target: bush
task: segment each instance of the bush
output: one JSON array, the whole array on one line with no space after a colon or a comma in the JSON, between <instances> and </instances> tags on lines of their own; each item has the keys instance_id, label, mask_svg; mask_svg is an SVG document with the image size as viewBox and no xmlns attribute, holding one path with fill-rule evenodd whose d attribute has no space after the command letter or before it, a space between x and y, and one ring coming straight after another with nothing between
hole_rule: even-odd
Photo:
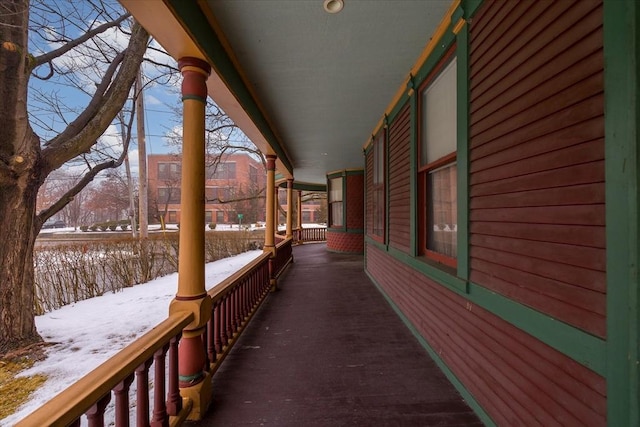
<instances>
[{"instance_id":1,"label":"bush","mask_svg":"<svg viewBox=\"0 0 640 427\"><path fill-rule=\"evenodd\" d=\"M98 229L98 225L96 224L91 225L89 228L91 231L97 231Z\"/></svg>"},{"instance_id":2,"label":"bush","mask_svg":"<svg viewBox=\"0 0 640 427\"><path fill-rule=\"evenodd\" d=\"M214 230L216 229L217 224L215 223L209 223L209 229Z\"/></svg>"},{"instance_id":3,"label":"bush","mask_svg":"<svg viewBox=\"0 0 640 427\"><path fill-rule=\"evenodd\" d=\"M121 224L120 227L122 231L127 231L128 227L128 224L124 223L126 224Z\"/></svg>"},{"instance_id":4,"label":"bush","mask_svg":"<svg viewBox=\"0 0 640 427\"><path fill-rule=\"evenodd\" d=\"M90 228L86 225L82 225L81 224L80 229L83 232L87 232L89 229Z\"/></svg>"},{"instance_id":5,"label":"bush","mask_svg":"<svg viewBox=\"0 0 640 427\"><path fill-rule=\"evenodd\" d=\"M118 226L116 223L112 223L108 225L109 230L114 231L116 231Z\"/></svg>"},{"instance_id":6,"label":"bush","mask_svg":"<svg viewBox=\"0 0 640 427\"><path fill-rule=\"evenodd\" d=\"M176 271L178 267L179 233L163 233L144 239L135 239L130 236L58 246L49 246L38 248L34 251L35 283L36 294L34 303L36 314L40 315L68 304L119 290L139 283L143 283ZM205 262L209 262L244 252L262 246L263 233L255 234L250 232L210 231L205 234ZM206 286L210 287L215 284L209 282Z\"/></svg>"}]
</instances>

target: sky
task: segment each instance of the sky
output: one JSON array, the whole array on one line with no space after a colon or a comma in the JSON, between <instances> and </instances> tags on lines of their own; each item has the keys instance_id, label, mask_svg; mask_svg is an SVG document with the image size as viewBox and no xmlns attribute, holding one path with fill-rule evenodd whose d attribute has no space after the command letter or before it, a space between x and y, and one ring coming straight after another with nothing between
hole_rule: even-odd
<instances>
[{"instance_id":1,"label":"sky","mask_svg":"<svg viewBox=\"0 0 640 427\"><path fill-rule=\"evenodd\" d=\"M177 291L177 272L144 284L137 285L117 293L112 293L66 306L36 318L36 326L43 339L52 345L46 348L47 358L20 374L23 375L43 374L49 377L42 387L32 395L31 399L12 415L0 420L0 427L10 427L105 361L134 340L167 318L169 304ZM205 280L210 289L262 254L259 249L206 264L205 269ZM113 397L105 419L113 419ZM135 396L135 380L128 395Z\"/></svg>"}]
</instances>

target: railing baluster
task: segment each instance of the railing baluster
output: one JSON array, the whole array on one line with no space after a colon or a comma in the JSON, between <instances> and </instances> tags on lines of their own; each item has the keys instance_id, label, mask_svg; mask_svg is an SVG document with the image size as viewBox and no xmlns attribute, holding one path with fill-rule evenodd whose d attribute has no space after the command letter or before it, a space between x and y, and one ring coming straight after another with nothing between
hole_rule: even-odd
<instances>
[{"instance_id":1,"label":"railing baluster","mask_svg":"<svg viewBox=\"0 0 640 427\"><path fill-rule=\"evenodd\" d=\"M104 427L104 412L106 407L111 399L111 393L109 392L95 403L86 413L89 427Z\"/></svg>"},{"instance_id":2,"label":"railing baluster","mask_svg":"<svg viewBox=\"0 0 640 427\"><path fill-rule=\"evenodd\" d=\"M149 427L149 395L148 372L150 365L151 367L152 360L148 360L142 364L135 370L136 376L137 391L136 416L136 423L137 427Z\"/></svg>"},{"instance_id":3,"label":"railing baluster","mask_svg":"<svg viewBox=\"0 0 640 427\"><path fill-rule=\"evenodd\" d=\"M222 353L221 330L221 315L220 317L221 309L221 305L220 301L216 301L214 307L214 346L216 354L216 360L218 354Z\"/></svg>"},{"instance_id":4,"label":"railing baluster","mask_svg":"<svg viewBox=\"0 0 640 427\"><path fill-rule=\"evenodd\" d=\"M219 305L220 313L220 322L219 331L220 329L221 342L223 347L228 344L227 331L226 321L227 317L226 312L227 304L226 299L227 299L226 295L221 298Z\"/></svg>"},{"instance_id":5,"label":"railing baluster","mask_svg":"<svg viewBox=\"0 0 640 427\"><path fill-rule=\"evenodd\" d=\"M177 416L182 409L182 398L179 391L178 364L178 345L181 335L180 334L170 340L169 349L169 382L168 389L167 412L169 416Z\"/></svg>"},{"instance_id":6,"label":"railing baluster","mask_svg":"<svg viewBox=\"0 0 640 427\"><path fill-rule=\"evenodd\" d=\"M151 427L168 427L169 425L165 401L165 387L166 383L165 376L165 359L169 346L165 345L154 353L154 363L155 367L154 372L154 403L153 418L151 423Z\"/></svg>"},{"instance_id":7,"label":"railing baluster","mask_svg":"<svg viewBox=\"0 0 640 427\"><path fill-rule=\"evenodd\" d=\"M70 423L68 427L80 427L81 425L81 421L79 417L78 419L77 419L71 423Z\"/></svg>"},{"instance_id":8,"label":"railing baluster","mask_svg":"<svg viewBox=\"0 0 640 427\"><path fill-rule=\"evenodd\" d=\"M227 344L233 337L232 313L232 290L231 294L227 295L225 299L226 324L227 330Z\"/></svg>"},{"instance_id":9,"label":"railing baluster","mask_svg":"<svg viewBox=\"0 0 640 427\"><path fill-rule=\"evenodd\" d=\"M113 389L115 397L115 427L129 427L130 423L129 418L129 392L130 386L134 379L134 375L132 374L126 378Z\"/></svg>"},{"instance_id":10,"label":"railing baluster","mask_svg":"<svg viewBox=\"0 0 640 427\"><path fill-rule=\"evenodd\" d=\"M205 337L206 338L205 343L207 351L206 353L207 357L207 366L212 363L214 363L216 359L215 338L215 322L214 318L215 314L215 306L213 306L211 311L212 311L209 319L207 323Z\"/></svg>"}]
</instances>

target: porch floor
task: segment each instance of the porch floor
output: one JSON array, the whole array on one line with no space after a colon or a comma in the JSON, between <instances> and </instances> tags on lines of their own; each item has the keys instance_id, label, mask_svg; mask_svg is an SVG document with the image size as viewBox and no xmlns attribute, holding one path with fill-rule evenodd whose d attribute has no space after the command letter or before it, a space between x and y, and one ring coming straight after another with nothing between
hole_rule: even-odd
<instances>
[{"instance_id":1,"label":"porch floor","mask_svg":"<svg viewBox=\"0 0 640 427\"><path fill-rule=\"evenodd\" d=\"M364 273L362 256L328 253L325 244L308 244L294 247L294 261L279 281L279 291L269 296L213 379L214 400L205 419L190 425L207 426L374 426L482 426L481 422L468 406Z\"/></svg>"}]
</instances>

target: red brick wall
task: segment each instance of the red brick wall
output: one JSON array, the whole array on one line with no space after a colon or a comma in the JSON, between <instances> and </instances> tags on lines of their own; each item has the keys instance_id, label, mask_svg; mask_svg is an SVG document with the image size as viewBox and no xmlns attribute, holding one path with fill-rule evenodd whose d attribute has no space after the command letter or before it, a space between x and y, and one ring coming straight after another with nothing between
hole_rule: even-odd
<instances>
[{"instance_id":1,"label":"red brick wall","mask_svg":"<svg viewBox=\"0 0 640 427\"><path fill-rule=\"evenodd\" d=\"M353 253L363 253L364 249L364 235L361 233L351 233L332 231L329 228L326 233L327 243L327 249L334 252Z\"/></svg>"},{"instance_id":2,"label":"red brick wall","mask_svg":"<svg viewBox=\"0 0 640 427\"><path fill-rule=\"evenodd\" d=\"M353 253L364 253L364 172L360 173L354 173L350 171L345 178L346 184L346 193L343 200L346 205L346 215L345 222L348 232L341 230L334 230L328 229L326 234L327 238L327 249L334 252Z\"/></svg>"}]
</instances>

